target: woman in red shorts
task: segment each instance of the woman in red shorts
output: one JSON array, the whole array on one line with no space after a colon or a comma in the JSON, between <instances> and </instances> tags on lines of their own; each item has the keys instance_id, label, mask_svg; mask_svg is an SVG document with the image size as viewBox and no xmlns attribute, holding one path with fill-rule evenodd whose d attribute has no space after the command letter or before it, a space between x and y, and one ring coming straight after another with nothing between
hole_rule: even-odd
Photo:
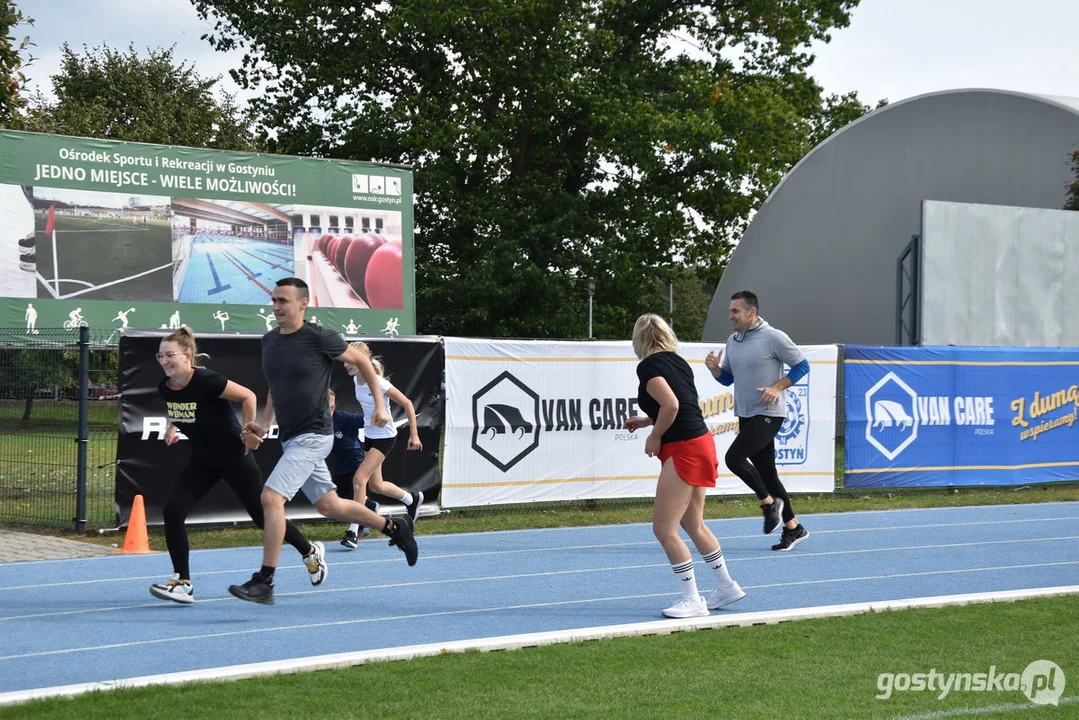
<instances>
[{"instance_id":1,"label":"woman in red shorts","mask_svg":"<svg viewBox=\"0 0 1079 720\"><path fill-rule=\"evenodd\" d=\"M706 488L714 487L718 472L718 462L713 438L704 422L691 368L678 354L679 343L669 325L657 314L645 314L635 322L632 339L634 351L640 362L636 368L639 381L638 404L645 415L628 418L624 427L631 432L652 425L652 430L645 442L645 453L650 457L658 457L662 463L654 502L653 531L663 547L678 581L681 597L674 605L661 611L666 617L683 618L709 615L709 609L718 609L743 598L746 594L729 575L719 542L705 523L703 513ZM677 532L679 524L687 532L706 564L716 576L716 588L706 599L699 594L694 574L694 564L688 548Z\"/></svg>"}]
</instances>

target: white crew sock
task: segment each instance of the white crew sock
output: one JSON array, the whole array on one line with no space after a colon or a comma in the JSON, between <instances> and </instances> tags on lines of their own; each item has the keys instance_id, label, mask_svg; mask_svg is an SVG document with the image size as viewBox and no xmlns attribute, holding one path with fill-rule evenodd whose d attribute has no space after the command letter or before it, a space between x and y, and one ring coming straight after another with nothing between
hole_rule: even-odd
<instances>
[{"instance_id":1,"label":"white crew sock","mask_svg":"<svg viewBox=\"0 0 1079 720\"><path fill-rule=\"evenodd\" d=\"M405 505L411 505L413 502L413 497L411 493L407 491L401 491L405 494L399 500Z\"/></svg>"},{"instance_id":2,"label":"white crew sock","mask_svg":"<svg viewBox=\"0 0 1079 720\"><path fill-rule=\"evenodd\" d=\"M733 581L730 576L724 560L721 547L718 546L712 553L702 554L702 558L706 565L714 572L716 579L717 587L728 587Z\"/></svg>"},{"instance_id":3,"label":"white crew sock","mask_svg":"<svg viewBox=\"0 0 1079 720\"><path fill-rule=\"evenodd\" d=\"M360 525L357 523L351 523L349 526L348 531L358 535L360 530Z\"/></svg>"},{"instance_id":4,"label":"white crew sock","mask_svg":"<svg viewBox=\"0 0 1079 720\"><path fill-rule=\"evenodd\" d=\"M680 563L672 564L672 569L679 581L679 588L684 599L696 600L699 596L699 592L696 584L692 559Z\"/></svg>"}]
</instances>

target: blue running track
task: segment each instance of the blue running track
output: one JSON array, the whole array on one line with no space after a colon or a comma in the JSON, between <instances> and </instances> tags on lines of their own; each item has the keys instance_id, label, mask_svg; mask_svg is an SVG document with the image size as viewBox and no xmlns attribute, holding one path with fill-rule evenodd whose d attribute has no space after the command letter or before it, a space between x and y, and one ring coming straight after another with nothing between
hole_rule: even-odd
<instances>
[{"instance_id":1,"label":"blue running track","mask_svg":"<svg viewBox=\"0 0 1079 720\"><path fill-rule=\"evenodd\" d=\"M355 552L328 543L329 576L323 586L312 588L299 557L286 545L278 572L274 607L238 601L226 592L228 584L244 582L261 561L259 548L194 551L191 562L197 603L183 606L151 598L147 586L170 577L168 554L0 564L0 693L340 653L531 633L653 622L677 597L674 577L648 524L429 536L419 535L420 563L409 569L399 551L378 540L363 541ZM712 520L708 524L720 538L732 574L749 595L717 615L958 594L1079 585L1079 502L815 515L801 518L812 537L789 553L770 551L779 536L762 536L759 519ZM694 554L701 591L712 588L711 574Z\"/></svg>"}]
</instances>

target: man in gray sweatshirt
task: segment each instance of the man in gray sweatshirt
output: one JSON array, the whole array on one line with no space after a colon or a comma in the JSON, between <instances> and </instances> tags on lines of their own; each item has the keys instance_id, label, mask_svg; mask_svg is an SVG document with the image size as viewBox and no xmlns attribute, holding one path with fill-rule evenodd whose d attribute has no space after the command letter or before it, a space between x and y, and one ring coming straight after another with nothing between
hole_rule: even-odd
<instances>
[{"instance_id":1,"label":"man in gray sweatshirt","mask_svg":"<svg viewBox=\"0 0 1079 720\"><path fill-rule=\"evenodd\" d=\"M726 386L734 384L734 409L739 421L739 432L725 456L726 466L747 484L759 498L764 516L764 534L771 534L782 522L784 526L780 542L771 548L777 551L788 551L808 537L808 533L795 517L789 496L778 476L775 464L775 438L786 416L786 391L809 372L808 361L786 333L772 327L758 315L759 303L756 294L741 290L731 297L729 316L733 330L720 357L710 351L705 364L717 381ZM791 369L784 375L783 366Z\"/></svg>"}]
</instances>

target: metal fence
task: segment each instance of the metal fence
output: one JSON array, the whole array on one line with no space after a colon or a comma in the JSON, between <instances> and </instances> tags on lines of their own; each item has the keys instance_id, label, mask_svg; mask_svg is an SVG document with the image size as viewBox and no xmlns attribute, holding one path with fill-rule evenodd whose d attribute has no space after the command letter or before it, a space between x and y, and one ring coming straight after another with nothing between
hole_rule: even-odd
<instances>
[{"instance_id":1,"label":"metal fence","mask_svg":"<svg viewBox=\"0 0 1079 720\"><path fill-rule=\"evenodd\" d=\"M0 523L74 529L81 532L88 527L112 527L117 523L114 499L116 445L119 407L117 347L108 345L110 329L99 332L89 328L25 330L0 328Z\"/></svg>"}]
</instances>

